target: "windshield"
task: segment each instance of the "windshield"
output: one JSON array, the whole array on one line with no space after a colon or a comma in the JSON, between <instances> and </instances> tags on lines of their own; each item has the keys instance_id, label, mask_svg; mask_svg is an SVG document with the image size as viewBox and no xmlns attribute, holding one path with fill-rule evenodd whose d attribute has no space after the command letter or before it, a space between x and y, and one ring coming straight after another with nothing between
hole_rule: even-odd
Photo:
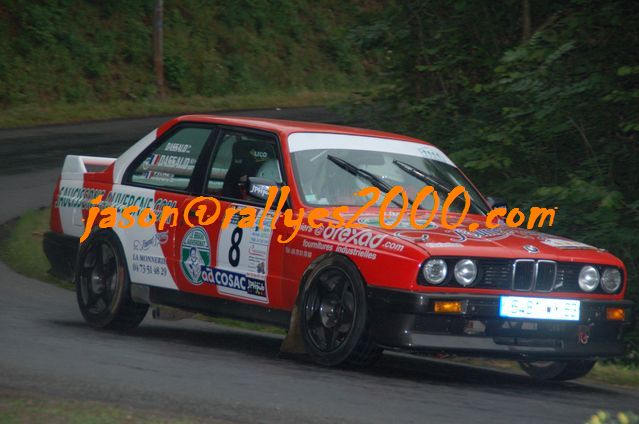
<instances>
[{"instance_id":1,"label":"windshield","mask_svg":"<svg viewBox=\"0 0 639 424\"><path fill-rule=\"evenodd\" d=\"M366 203L367 199L353 194L365 187L373 185L380 187L386 186L403 186L409 199L413 199L425 185L434 185L439 194L441 207L447 195L446 189L452 189L459 185L465 187L471 199L470 213L482 214L485 205L479 194L453 163L439 150L433 146L397 140L335 134L311 133L295 133L290 136L288 142L297 183L303 202L312 206L360 206ZM426 183L415 174L407 171L411 167L417 169L422 174L440 184ZM422 209L431 210L434 204L432 196L428 196L421 204ZM461 212L464 206L463 202L458 201L451 203L450 212ZM384 199L383 192L377 203L378 207ZM386 184L373 184L375 178ZM401 201L401 197L397 195L397 200Z\"/></svg>"}]
</instances>

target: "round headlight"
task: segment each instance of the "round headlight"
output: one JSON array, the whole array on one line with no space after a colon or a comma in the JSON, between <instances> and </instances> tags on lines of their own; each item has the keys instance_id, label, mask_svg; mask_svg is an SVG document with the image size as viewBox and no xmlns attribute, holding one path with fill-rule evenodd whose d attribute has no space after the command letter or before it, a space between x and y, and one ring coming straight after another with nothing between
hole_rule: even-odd
<instances>
[{"instance_id":1,"label":"round headlight","mask_svg":"<svg viewBox=\"0 0 639 424\"><path fill-rule=\"evenodd\" d=\"M604 291L609 293L613 293L617 291L621 285L622 281L621 275L620 271L616 268L606 268L602 274L601 281L601 285Z\"/></svg>"},{"instance_id":2,"label":"round headlight","mask_svg":"<svg viewBox=\"0 0 639 424\"><path fill-rule=\"evenodd\" d=\"M461 285L465 287L470 286L474 282L477 275L477 267L475 261L468 259L462 259L455 264L454 271L455 280Z\"/></svg>"},{"instance_id":3,"label":"round headlight","mask_svg":"<svg viewBox=\"0 0 639 424\"><path fill-rule=\"evenodd\" d=\"M430 284L437 285L442 283L446 279L447 271L447 265L445 261L441 259L430 259L424 264L423 269L423 275L426 281Z\"/></svg>"},{"instance_id":4,"label":"round headlight","mask_svg":"<svg viewBox=\"0 0 639 424\"><path fill-rule=\"evenodd\" d=\"M578 282L579 286L582 290L586 292L590 292L594 291L597 287L599 283L599 273L595 267L591 266L584 266L581 270L579 276Z\"/></svg>"}]
</instances>

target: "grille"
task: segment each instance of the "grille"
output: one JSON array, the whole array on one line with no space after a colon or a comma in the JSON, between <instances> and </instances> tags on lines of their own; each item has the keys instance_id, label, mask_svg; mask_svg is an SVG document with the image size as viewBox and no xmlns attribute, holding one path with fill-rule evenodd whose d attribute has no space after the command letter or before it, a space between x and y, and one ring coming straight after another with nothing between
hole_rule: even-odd
<instances>
[{"instance_id":1,"label":"grille","mask_svg":"<svg viewBox=\"0 0 639 424\"><path fill-rule=\"evenodd\" d=\"M555 285L557 272L557 262L552 261L541 260L537 262L537 271L535 283L534 290L540 292L548 292L552 291Z\"/></svg>"},{"instance_id":2,"label":"grille","mask_svg":"<svg viewBox=\"0 0 639 424\"><path fill-rule=\"evenodd\" d=\"M510 288L512 273L512 262L507 260L500 260L482 259L480 262L480 284L482 288L501 289L506 289Z\"/></svg>"},{"instance_id":3,"label":"grille","mask_svg":"<svg viewBox=\"0 0 639 424\"><path fill-rule=\"evenodd\" d=\"M548 292L552 291L555 285L557 270L557 265L555 261L522 259L514 261L513 270L512 289L518 291L525 291Z\"/></svg>"},{"instance_id":4,"label":"grille","mask_svg":"<svg viewBox=\"0 0 639 424\"><path fill-rule=\"evenodd\" d=\"M578 263L559 263L557 271L557 280L555 286L555 291L564 292L571 292L580 291L578 281L579 273L584 264ZM597 292L599 292L599 288Z\"/></svg>"},{"instance_id":5,"label":"grille","mask_svg":"<svg viewBox=\"0 0 639 424\"><path fill-rule=\"evenodd\" d=\"M534 284L535 273L536 263L534 260L517 260L514 264L513 273L513 277L512 286L513 290L522 291L530 291Z\"/></svg>"}]
</instances>

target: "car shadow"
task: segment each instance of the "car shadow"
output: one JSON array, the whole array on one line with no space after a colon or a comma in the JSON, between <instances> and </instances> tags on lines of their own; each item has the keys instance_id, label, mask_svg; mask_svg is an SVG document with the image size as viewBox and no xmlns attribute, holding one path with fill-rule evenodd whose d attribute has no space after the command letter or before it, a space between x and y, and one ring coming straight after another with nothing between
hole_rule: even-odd
<instances>
[{"instance_id":1,"label":"car shadow","mask_svg":"<svg viewBox=\"0 0 639 424\"><path fill-rule=\"evenodd\" d=\"M592 385L572 382L551 382L537 381L524 375L509 371L453 362L417 355L411 355L385 351L381 360L373 366L366 368L359 368L347 366L328 368L316 364L306 355L282 354L279 349L284 336L241 329L187 319L186 324L175 322L152 321L152 326L144 323L138 328L126 333L95 329L80 321L54 321L53 324L77 330L88 336L97 332L101 337L128 338L182 345L185 351L195 348L214 349L247 355L263 360L277 362L279 366L297 369L312 373L335 373L348 374L349 378L371 378L384 379L384 385L393 386L393 380L419 384L438 385L453 387L479 388L486 392L507 390L514 393L538 395L542 398L550 395L560 399L563 393L618 397L622 393L611 387L597 387Z\"/></svg>"}]
</instances>

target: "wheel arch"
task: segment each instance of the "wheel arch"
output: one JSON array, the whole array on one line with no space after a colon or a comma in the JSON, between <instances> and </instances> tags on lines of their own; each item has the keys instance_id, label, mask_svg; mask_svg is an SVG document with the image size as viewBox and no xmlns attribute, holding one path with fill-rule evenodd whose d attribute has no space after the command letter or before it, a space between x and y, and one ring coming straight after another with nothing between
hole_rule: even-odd
<instances>
[{"instance_id":1,"label":"wheel arch","mask_svg":"<svg viewBox=\"0 0 639 424\"><path fill-rule=\"evenodd\" d=\"M334 252L328 252L317 257L309 264L302 274L293 306L290 317L289 328L287 335L280 348L281 352L296 354L306 353L301 331L299 318L300 308L299 308L303 293L308 283L313 270L321 263L329 258L338 257L342 257L351 263L359 274L366 290L368 286L365 278L360 269L354 261L346 255Z\"/></svg>"},{"instance_id":2,"label":"wheel arch","mask_svg":"<svg viewBox=\"0 0 639 424\"><path fill-rule=\"evenodd\" d=\"M354 261L346 255L339 253L333 252L329 252L315 258L304 271L301 278L294 304L296 306L298 305L304 288L306 287L309 278L315 268L322 262L329 258L336 257L341 257L351 262L361 277L365 287L369 287L364 276L356 262Z\"/></svg>"}]
</instances>

